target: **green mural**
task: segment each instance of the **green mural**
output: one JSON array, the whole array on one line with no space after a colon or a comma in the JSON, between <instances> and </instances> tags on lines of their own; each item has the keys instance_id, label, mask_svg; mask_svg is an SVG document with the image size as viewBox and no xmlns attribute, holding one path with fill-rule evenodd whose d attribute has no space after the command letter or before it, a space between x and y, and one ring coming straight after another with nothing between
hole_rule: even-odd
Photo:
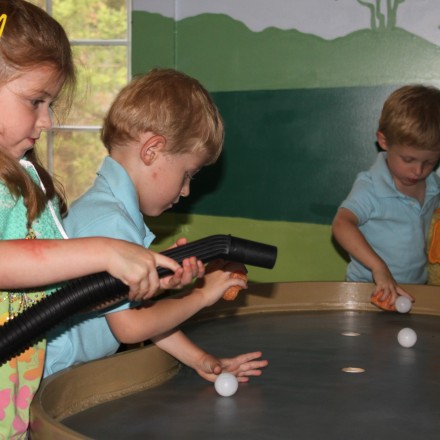
<instances>
[{"instance_id":1,"label":"green mural","mask_svg":"<svg viewBox=\"0 0 440 440\"><path fill-rule=\"evenodd\" d=\"M407 0L387 0L386 4L383 8L380 0L375 0L374 2L370 2L363 0L357 0L358 3L363 6L368 8L370 12L370 26L372 30L381 30L395 29L397 22L397 14L399 6Z\"/></svg>"},{"instance_id":2,"label":"green mural","mask_svg":"<svg viewBox=\"0 0 440 440\"><path fill-rule=\"evenodd\" d=\"M395 28L379 31L372 29L359 30L344 37L330 40L292 30L269 28L261 32L253 32L242 23L226 15L214 14L203 14L176 22L160 15L135 10L133 14L133 73L146 72L157 65L174 67L196 77L211 91L230 91L344 87L382 85L420 81L438 81L440 69L440 47L400 28Z\"/></svg>"},{"instance_id":3,"label":"green mural","mask_svg":"<svg viewBox=\"0 0 440 440\"><path fill-rule=\"evenodd\" d=\"M182 200L175 208L179 212L188 212L211 215L322 224L330 224L338 206L348 193L357 173L371 165L378 151L375 142L375 133L382 103L392 87L380 87L234 92L215 93L214 98L225 120L226 135L224 152L217 164L204 169L195 177L191 197Z\"/></svg>"},{"instance_id":4,"label":"green mural","mask_svg":"<svg viewBox=\"0 0 440 440\"><path fill-rule=\"evenodd\" d=\"M159 238L156 249L162 249L182 235L191 240L217 233L227 233L273 244L279 248L279 258L273 272L251 268L250 279L256 281L343 280L347 258L332 241L330 225L338 206L348 193L357 173L368 168L373 162L377 153L375 133L382 104L389 93L402 84L419 82L434 84L440 80L440 47L397 26L392 11L385 18L373 10L380 2L362 2L358 6L373 7L370 27L330 40L297 31L270 27L256 33L241 22L222 14L202 14L176 21L158 14L141 11L133 11L133 73L143 73L154 67L174 67L199 79L211 93L225 120L226 134L224 151L218 163L201 171L195 178L190 198L181 201L174 211L148 222Z\"/></svg>"}]
</instances>

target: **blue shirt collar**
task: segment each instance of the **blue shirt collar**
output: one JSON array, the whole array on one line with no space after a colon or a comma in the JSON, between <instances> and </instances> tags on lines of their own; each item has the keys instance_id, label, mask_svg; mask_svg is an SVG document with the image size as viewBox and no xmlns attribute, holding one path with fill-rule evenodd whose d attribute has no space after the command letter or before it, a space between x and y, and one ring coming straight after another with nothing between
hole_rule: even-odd
<instances>
[{"instance_id":1,"label":"blue shirt collar","mask_svg":"<svg viewBox=\"0 0 440 440\"><path fill-rule=\"evenodd\" d=\"M145 245L149 246L156 236L149 230L145 223L143 215L140 210L137 192L130 177L124 168L116 161L109 156L107 156L104 160L100 168L97 173L98 177L104 179L114 196L124 207L140 231L145 231L146 236L144 240Z\"/></svg>"}]
</instances>

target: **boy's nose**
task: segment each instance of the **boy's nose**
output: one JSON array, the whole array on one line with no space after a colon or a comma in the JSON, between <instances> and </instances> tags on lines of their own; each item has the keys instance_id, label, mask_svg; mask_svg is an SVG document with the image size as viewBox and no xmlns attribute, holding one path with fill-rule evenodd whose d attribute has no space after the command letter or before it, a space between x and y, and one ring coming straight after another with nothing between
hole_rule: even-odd
<instances>
[{"instance_id":1,"label":"boy's nose","mask_svg":"<svg viewBox=\"0 0 440 440\"><path fill-rule=\"evenodd\" d=\"M423 171L423 164L417 164L414 169L414 173L418 176L422 175Z\"/></svg>"},{"instance_id":2,"label":"boy's nose","mask_svg":"<svg viewBox=\"0 0 440 440\"><path fill-rule=\"evenodd\" d=\"M182 188L181 193L180 191L180 195L183 197L185 197L189 196L190 192L190 188L189 184L185 184Z\"/></svg>"}]
</instances>

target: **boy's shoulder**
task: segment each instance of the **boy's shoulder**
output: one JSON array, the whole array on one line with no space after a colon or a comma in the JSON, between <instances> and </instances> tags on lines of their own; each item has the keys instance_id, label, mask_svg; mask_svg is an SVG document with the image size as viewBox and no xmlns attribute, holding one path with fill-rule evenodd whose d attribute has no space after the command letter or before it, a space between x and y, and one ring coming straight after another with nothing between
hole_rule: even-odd
<instances>
[{"instance_id":1,"label":"boy's shoulder","mask_svg":"<svg viewBox=\"0 0 440 440\"><path fill-rule=\"evenodd\" d=\"M90 217L107 217L113 215L117 215L131 209L131 205L135 204L134 210L137 214L138 208L136 192L130 179L121 165L109 157L106 157L102 163L97 173L97 177L90 188L72 204L67 219L71 214L75 217L82 217L86 219Z\"/></svg>"},{"instance_id":2,"label":"boy's shoulder","mask_svg":"<svg viewBox=\"0 0 440 440\"><path fill-rule=\"evenodd\" d=\"M68 236L72 238L98 236L104 236L113 238L117 238L141 244L139 228L118 200L114 198L110 198L106 200L101 200L97 203L92 199L85 197L81 197L69 211L67 216L64 220L64 225Z\"/></svg>"},{"instance_id":3,"label":"boy's shoulder","mask_svg":"<svg viewBox=\"0 0 440 440\"><path fill-rule=\"evenodd\" d=\"M143 244L143 239L145 227L143 220L139 211L134 206L131 212L127 205L131 205L126 199L125 201L116 196L104 182L99 181L99 184L94 184L89 190L73 203L69 210L68 214L64 220L64 224L67 234L71 237L105 236L109 237L122 239L140 244ZM136 204L136 199L131 203Z\"/></svg>"},{"instance_id":4,"label":"boy's shoulder","mask_svg":"<svg viewBox=\"0 0 440 440\"><path fill-rule=\"evenodd\" d=\"M436 170L438 171L432 171L428 176L426 180L426 193L432 193L436 194L440 193L440 178L439 174L440 170Z\"/></svg>"},{"instance_id":5,"label":"boy's shoulder","mask_svg":"<svg viewBox=\"0 0 440 440\"><path fill-rule=\"evenodd\" d=\"M75 225L85 225L95 223L103 223L110 222L112 218L115 219L121 218L125 221L127 221L126 211L122 202L109 192L96 190L92 187L84 194L72 204L64 221L67 228L69 228Z\"/></svg>"},{"instance_id":6,"label":"boy's shoulder","mask_svg":"<svg viewBox=\"0 0 440 440\"><path fill-rule=\"evenodd\" d=\"M353 183L352 189L361 187L364 191L369 189L374 191L374 187L380 182L384 183L390 180L391 178L388 168L386 164L385 158L381 152L379 154L372 166L367 170L359 171Z\"/></svg>"},{"instance_id":7,"label":"boy's shoulder","mask_svg":"<svg viewBox=\"0 0 440 440\"><path fill-rule=\"evenodd\" d=\"M433 181L437 184L440 185L440 174L439 176L440 170L440 166L438 169L431 172L429 176L430 177L432 176Z\"/></svg>"}]
</instances>

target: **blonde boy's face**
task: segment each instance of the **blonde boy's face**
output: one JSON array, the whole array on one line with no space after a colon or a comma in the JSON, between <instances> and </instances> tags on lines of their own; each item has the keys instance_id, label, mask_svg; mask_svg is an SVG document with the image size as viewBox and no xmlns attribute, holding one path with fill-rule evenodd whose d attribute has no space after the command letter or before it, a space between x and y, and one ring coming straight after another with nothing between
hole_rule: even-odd
<instances>
[{"instance_id":1,"label":"blonde boy's face","mask_svg":"<svg viewBox=\"0 0 440 440\"><path fill-rule=\"evenodd\" d=\"M138 181L136 186L138 193L141 212L145 215L150 216L158 216L178 203L181 197L187 197L190 193L190 185L192 180L195 175L206 163L206 154L200 153L168 154L161 150L159 150L153 162L146 167L142 181Z\"/></svg>"},{"instance_id":2,"label":"blonde boy's face","mask_svg":"<svg viewBox=\"0 0 440 440\"><path fill-rule=\"evenodd\" d=\"M387 163L388 167L397 187L402 193L410 195L419 188L424 190L425 186L425 180L434 169L440 158L440 151L421 150L410 146L402 145L396 145L390 146L386 144L386 139L378 134L378 143L387 153Z\"/></svg>"}]
</instances>

